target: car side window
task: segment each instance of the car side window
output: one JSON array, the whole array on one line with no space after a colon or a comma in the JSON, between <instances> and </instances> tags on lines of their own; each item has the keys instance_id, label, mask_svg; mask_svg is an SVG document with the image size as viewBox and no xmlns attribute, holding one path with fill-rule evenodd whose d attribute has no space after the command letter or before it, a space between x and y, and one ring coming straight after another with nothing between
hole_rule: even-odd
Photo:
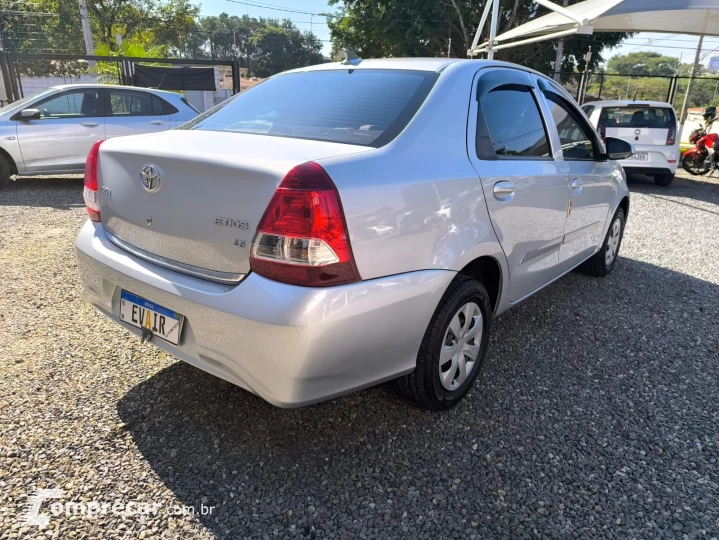
<instances>
[{"instance_id":1,"label":"car side window","mask_svg":"<svg viewBox=\"0 0 719 540\"><path fill-rule=\"evenodd\" d=\"M110 115L114 117L133 116L158 116L166 114L162 101L158 97L148 93L134 92L130 92L119 90L109 90Z\"/></svg>"},{"instance_id":2,"label":"car side window","mask_svg":"<svg viewBox=\"0 0 719 540\"><path fill-rule=\"evenodd\" d=\"M549 158L550 153L547 133L541 116L537 102L530 88L515 84L509 84L492 89L479 99L479 114L487 129L492 148L497 159L526 159ZM478 136L478 145L482 137Z\"/></svg>"},{"instance_id":3,"label":"car side window","mask_svg":"<svg viewBox=\"0 0 719 540\"><path fill-rule=\"evenodd\" d=\"M582 108L583 112L584 111L588 118L590 118L595 108L595 106L593 105L584 105Z\"/></svg>"},{"instance_id":4,"label":"car side window","mask_svg":"<svg viewBox=\"0 0 719 540\"><path fill-rule=\"evenodd\" d=\"M558 132L562 151L565 160L593 160L598 158L599 152L594 139L591 135L592 131L587 124L568 102L552 91L545 91L544 94L551 110L551 115Z\"/></svg>"},{"instance_id":5,"label":"car side window","mask_svg":"<svg viewBox=\"0 0 719 540\"><path fill-rule=\"evenodd\" d=\"M84 90L67 92L36 104L33 108L40 110L41 115L40 120L50 120L80 118L87 118L100 116L99 104L100 106L99 91L95 90Z\"/></svg>"}]
</instances>

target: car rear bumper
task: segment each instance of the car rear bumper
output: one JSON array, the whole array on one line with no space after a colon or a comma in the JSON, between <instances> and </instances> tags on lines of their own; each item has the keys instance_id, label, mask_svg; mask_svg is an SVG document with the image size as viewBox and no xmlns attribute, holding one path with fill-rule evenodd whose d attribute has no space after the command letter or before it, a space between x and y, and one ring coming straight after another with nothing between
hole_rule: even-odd
<instances>
[{"instance_id":1,"label":"car rear bumper","mask_svg":"<svg viewBox=\"0 0 719 540\"><path fill-rule=\"evenodd\" d=\"M126 290L184 315L185 320L179 345L175 346L156 337L151 343L186 362L255 393L271 403L281 407L296 407L328 399L412 372L424 333L434 311L455 273L443 270L419 271L330 288L309 288L278 283L252 273L237 286L220 285L173 272L144 261L122 250L107 239L101 224L87 221L76 239L76 256L83 298L118 324L139 336L141 331L119 319L120 291Z\"/></svg>"},{"instance_id":2,"label":"car rear bumper","mask_svg":"<svg viewBox=\"0 0 719 540\"><path fill-rule=\"evenodd\" d=\"M681 157L678 147L671 146L663 147L641 146L635 146L635 153L646 153L648 159L643 161L632 159L618 161L628 174L645 174L649 175L660 174L675 174Z\"/></svg>"}]
</instances>

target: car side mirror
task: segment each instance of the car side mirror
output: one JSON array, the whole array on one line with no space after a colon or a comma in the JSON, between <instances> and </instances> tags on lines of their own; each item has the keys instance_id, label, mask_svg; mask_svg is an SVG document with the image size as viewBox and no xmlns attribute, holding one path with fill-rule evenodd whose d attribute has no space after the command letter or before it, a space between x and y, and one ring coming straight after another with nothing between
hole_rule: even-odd
<instances>
[{"instance_id":1,"label":"car side mirror","mask_svg":"<svg viewBox=\"0 0 719 540\"><path fill-rule=\"evenodd\" d=\"M611 137L607 137L605 141L608 159L613 160L621 160L630 158L634 153L634 146L625 140Z\"/></svg>"},{"instance_id":2,"label":"car side mirror","mask_svg":"<svg viewBox=\"0 0 719 540\"><path fill-rule=\"evenodd\" d=\"M19 120L28 120L39 119L41 118L41 114L40 110L30 108L20 111Z\"/></svg>"}]
</instances>

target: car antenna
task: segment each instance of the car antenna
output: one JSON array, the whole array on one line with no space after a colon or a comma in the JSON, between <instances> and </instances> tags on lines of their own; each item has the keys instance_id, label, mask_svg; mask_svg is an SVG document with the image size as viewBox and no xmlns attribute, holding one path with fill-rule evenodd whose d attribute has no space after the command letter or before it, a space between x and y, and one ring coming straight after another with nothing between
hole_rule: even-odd
<instances>
[{"instance_id":1,"label":"car antenna","mask_svg":"<svg viewBox=\"0 0 719 540\"><path fill-rule=\"evenodd\" d=\"M637 99L637 97L639 90L638 88L637 91L636 91L634 96L633 101L636 101Z\"/></svg>"},{"instance_id":2,"label":"car antenna","mask_svg":"<svg viewBox=\"0 0 719 540\"><path fill-rule=\"evenodd\" d=\"M357 66L362 60L354 51L348 48L342 48L339 52L339 56L341 60L341 64L347 65L348 64Z\"/></svg>"}]
</instances>

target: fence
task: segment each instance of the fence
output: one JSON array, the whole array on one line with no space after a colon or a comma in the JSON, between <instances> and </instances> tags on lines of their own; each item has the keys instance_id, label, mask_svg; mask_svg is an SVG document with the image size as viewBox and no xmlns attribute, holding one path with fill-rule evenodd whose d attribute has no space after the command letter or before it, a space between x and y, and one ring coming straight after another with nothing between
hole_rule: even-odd
<instances>
[{"instance_id":1,"label":"fence","mask_svg":"<svg viewBox=\"0 0 719 540\"><path fill-rule=\"evenodd\" d=\"M240 90L240 79L239 62L234 60L182 59L123 57L107 57L90 55L34 54L0 53L0 69L2 73L0 80L0 104L14 101L60 84L118 84L131 86L134 80L133 75L137 66L167 67L177 68L184 67L213 67L214 90L193 90L163 86L161 79L156 88L181 91L193 106L202 112L223 101Z\"/></svg>"}]
</instances>

